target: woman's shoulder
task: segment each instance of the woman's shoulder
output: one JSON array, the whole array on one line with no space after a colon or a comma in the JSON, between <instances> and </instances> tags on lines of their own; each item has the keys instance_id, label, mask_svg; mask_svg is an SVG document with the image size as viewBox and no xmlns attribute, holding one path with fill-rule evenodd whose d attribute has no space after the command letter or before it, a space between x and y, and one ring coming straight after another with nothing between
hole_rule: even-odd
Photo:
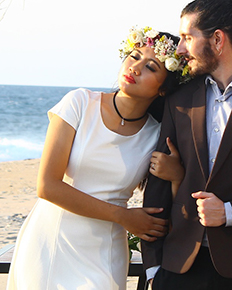
<instances>
[{"instance_id":1,"label":"woman's shoulder","mask_svg":"<svg viewBox=\"0 0 232 290\"><path fill-rule=\"evenodd\" d=\"M64 97L66 98L79 100L82 99L84 100L95 99L99 97L101 93L100 91L93 91L89 89L85 88L77 88L67 93Z\"/></svg>"},{"instance_id":2,"label":"woman's shoulder","mask_svg":"<svg viewBox=\"0 0 232 290\"><path fill-rule=\"evenodd\" d=\"M160 121L159 123L158 120L150 113L148 113L148 122L147 122L149 126L159 126L160 125Z\"/></svg>"},{"instance_id":3,"label":"woman's shoulder","mask_svg":"<svg viewBox=\"0 0 232 290\"><path fill-rule=\"evenodd\" d=\"M156 132L159 134L160 129L161 125L160 121L159 123L149 112L148 117L148 118L146 123L144 127L144 132L142 133L147 134L148 132L148 136L149 135L151 131L153 135L155 131Z\"/></svg>"},{"instance_id":4,"label":"woman's shoulder","mask_svg":"<svg viewBox=\"0 0 232 290\"><path fill-rule=\"evenodd\" d=\"M137 138L139 138L140 145L145 149L145 148L149 148L148 150L150 155L151 150L153 151L157 144L158 139L160 134L161 127L161 123L158 122L153 116L149 114L148 117L147 121L143 128L140 131L137 136Z\"/></svg>"},{"instance_id":5,"label":"woman's shoulder","mask_svg":"<svg viewBox=\"0 0 232 290\"><path fill-rule=\"evenodd\" d=\"M48 116L50 120L55 113L67 122L76 126L81 117L86 111L89 106L90 108L91 101L94 97L96 100L98 96L101 95L100 92L94 92L88 89L83 88L79 88L68 92L55 106L48 111Z\"/></svg>"},{"instance_id":6,"label":"woman's shoulder","mask_svg":"<svg viewBox=\"0 0 232 290\"><path fill-rule=\"evenodd\" d=\"M62 104L66 106L77 110L81 110L86 108L87 107L94 101L98 101L100 100L101 92L99 91L93 91L89 89L83 88L79 88L70 91L64 96L60 102Z\"/></svg>"}]
</instances>

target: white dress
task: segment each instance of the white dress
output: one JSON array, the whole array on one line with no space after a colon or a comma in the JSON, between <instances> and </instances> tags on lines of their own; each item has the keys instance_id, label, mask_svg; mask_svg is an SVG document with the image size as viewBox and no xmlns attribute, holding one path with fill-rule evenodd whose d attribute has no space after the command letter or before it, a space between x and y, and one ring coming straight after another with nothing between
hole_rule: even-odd
<instances>
[{"instance_id":1,"label":"white dress","mask_svg":"<svg viewBox=\"0 0 232 290\"><path fill-rule=\"evenodd\" d=\"M128 267L128 252L127 237L125 229L116 223L94 219L76 215L40 198L25 221L19 233L8 280L8 290L103 290L125 290ZM64 179L68 183L74 187L90 195L107 202L125 207L128 200L131 196L134 189L147 172L151 153L155 148L160 131L160 124L150 116L141 130L132 136L123 136L111 131L104 124L100 114L101 92L94 92L84 89L80 89L69 92L48 114L50 119L55 113L77 130L67 170Z\"/></svg>"}]
</instances>

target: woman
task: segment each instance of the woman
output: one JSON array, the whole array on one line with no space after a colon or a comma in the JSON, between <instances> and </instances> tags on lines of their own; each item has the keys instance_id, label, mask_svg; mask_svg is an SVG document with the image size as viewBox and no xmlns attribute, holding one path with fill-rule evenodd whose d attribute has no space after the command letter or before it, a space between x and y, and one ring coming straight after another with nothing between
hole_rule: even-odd
<instances>
[{"instance_id":1,"label":"woman","mask_svg":"<svg viewBox=\"0 0 232 290\"><path fill-rule=\"evenodd\" d=\"M158 96L169 89L162 85L170 78L176 79L176 73L169 73L160 57L167 50L153 51L160 44L170 45L171 50L167 54L167 59L175 58L174 54L175 46L168 38L161 39L161 34L149 28L139 30L133 29L121 52L125 58L118 77L119 91L109 94L81 89L70 92L54 107L48 112L50 121L38 176L38 192L39 200L26 220L19 234L8 281L8 289L32 290L79 289L89 289L125 290L128 265L128 250L126 230L148 241L154 241L157 237L165 234L165 222L150 215L163 209L147 208L127 209L126 204L136 186L144 177L147 171L151 154L156 145L160 130L160 125L154 118L147 114L147 109ZM183 174L174 174L169 177L175 184L180 182ZM182 65L177 65L175 71L182 70ZM179 165L177 161L174 170L178 172Z\"/></svg>"}]
</instances>

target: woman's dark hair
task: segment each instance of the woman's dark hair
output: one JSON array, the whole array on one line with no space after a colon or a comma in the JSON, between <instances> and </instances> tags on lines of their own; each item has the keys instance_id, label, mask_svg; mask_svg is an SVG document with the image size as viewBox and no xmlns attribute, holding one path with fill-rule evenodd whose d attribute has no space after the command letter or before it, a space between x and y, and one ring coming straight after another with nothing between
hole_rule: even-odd
<instances>
[{"instance_id":1,"label":"woman's dark hair","mask_svg":"<svg viewBox=\"0 0 232 290\"><path fill-rule=\"evenodd\" d=\"M174 72L168 71L168 74L164 82L159 89L159 94L160 96L164 96L172 93L178 88L180 81L180 74L182 74L178 71L176 71ZM159 33L161 37L164 35L165 35L169 38L171 38L174 42L174 44L178 45L179 39L180 41L179 37L173 35L169 33L163 32L161 32Z\"/></svg>"},{"instance_id":2,"label":"woman's dark hair","mask_svg":"<svg viewBox=\"0 0 232 290\"><path fill-rule=\"evenodd\" d=\"M232 0L195 0L190 3L182 10L181 17L187 14L191 14L196 13L198 14L196 21L193 25L198 29L201 30L205 38L210 38L213 34L215 30L219 29L225 32L228 36L232 45L232 16L231 18L232 10Z\"/></svg>"},{"instance_id":3,"label":"woman's dark hair","mask_svg":"<svg viewBox=\"0 0 232 290\"><path fill-rule=\"evenodd\" d=\"M173 72L169 71L167 71L168 73L166 78L163 84L160 86L159 91L159 95L152 103L148 109L148 112L159 122L161 122L163 116L164 102L164 96L168 95L176 91L179 86L180 82L180 76L181 72L177 71ZM176 45L177 45L179 41L179 37L173 35L169 33L163 32L159 32L160 36L166 35L167 37L172 39Z\"/></svg>"}]
</instances>

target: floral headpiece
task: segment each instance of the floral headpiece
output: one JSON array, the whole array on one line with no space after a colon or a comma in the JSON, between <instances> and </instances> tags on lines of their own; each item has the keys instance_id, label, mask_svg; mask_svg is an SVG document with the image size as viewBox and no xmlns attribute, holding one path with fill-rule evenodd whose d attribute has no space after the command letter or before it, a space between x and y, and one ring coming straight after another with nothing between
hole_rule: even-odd
<instances>
[{"instance_id":1,"label":"floral headpiece","mask_svg":"<svg viewBox=\"0 0 232 290\"><path fill-rule=\"evenodd\" d=\"M139 46L140 47L145 46L153 48L156 55L160 62L165 62L165 68L170 71L174 72L179 71L181 75L180 82L184 82L189 79L188 72L188 66L186 61L183 56L180 56L176 54L177 45L175 45L173 40L165 35L161 36L159 32L149 27L139 29L133 26L131 30L130 28L130 33L126 41L122 41L123 47L120 51L120 57L123 58L129 55L133 51L135 47Z\"/></svg>"}]
</instances>

